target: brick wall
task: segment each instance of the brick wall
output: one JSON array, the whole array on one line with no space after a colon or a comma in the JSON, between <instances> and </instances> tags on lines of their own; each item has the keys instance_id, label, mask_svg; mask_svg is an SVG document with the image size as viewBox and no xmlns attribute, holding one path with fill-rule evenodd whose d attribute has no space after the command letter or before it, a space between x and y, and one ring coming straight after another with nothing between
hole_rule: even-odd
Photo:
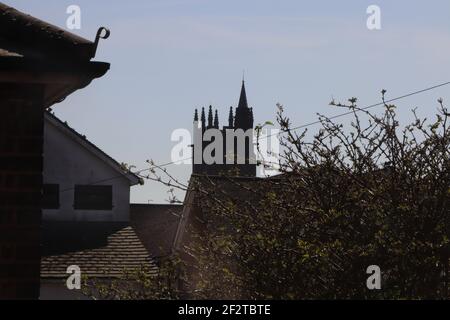
<instances>
[{"instance_id":1,"label":"brick wall","mask_svg":"<svg viewBox=\"0 0 450 320\"><path fill-rule=\"evenodd\" d=\"M40 202L42 185L43 111L43 85L14 84L0 83L0 299L37 299L39 295L40 249L40 231L41 215Z\"/></svg>"}]
</instances>

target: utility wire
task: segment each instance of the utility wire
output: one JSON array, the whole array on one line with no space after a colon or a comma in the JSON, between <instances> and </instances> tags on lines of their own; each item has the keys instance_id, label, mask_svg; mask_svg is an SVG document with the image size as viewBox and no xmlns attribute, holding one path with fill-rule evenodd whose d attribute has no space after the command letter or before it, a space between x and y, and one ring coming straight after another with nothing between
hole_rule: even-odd
<instances>
[{"instance_id":1,"label":"utility wire","mask_svg":"<svg viewBox=\"0 0 450 320\"><path fill-rule=\"evenodd\" d=\"M369 105L360 109L346 112L327 118L331 120L335 119L358 112L379 106L392 102L416 95L449 85L450 81L445 82L419 90L412 92L381 102ZM174 161L170 162L160 165L153 165L148 168L129 173L138 175L144 172L152 170L152 169L166 167L183 161L192 159L192 157L187 158ZM297 126L290 129L290 130L294 131L314 125L322 123L318 120L312 122ZM106 182L120 178L127 174L125 171L122 175L104 179L92 183L89 185L94 185L100 183ZM272 134L262 137L263 139L268 138L275 135L279 135L288 132L285 130L278 133ZM70 191L75 188L69 188L61 191L62 192Z\"/></svg>"},{"instance_id":2,"label":"utility wire","mask_svg":"<svg viewBox=\"0 0 450 320\"><path fill-rule=\"evenodd\" d=\"M149 171L156 168L162 167L166 167L170 165L175 164L178 162L180 162L192 159L192 157L188 157L190 158L181 159L176 161L169 162L161 165L153 165L148 168L139 170L134 172L126 172L125 170L123 174L112 177L99 180L89 184L90 185L95 185L101 183L107 182L113 180L124 177L128 174L133 174L138 175L144 172ZM65 189L64 189L59 192L65 192L70 191L76 189L73 187Z\"/></svg>"},{"instance_id":3,"label":"utility wire","mask_svg":"<svg viewBox=\"0 0 450 320\"><path fill-rule=\"evenodd\" d=\"M379 106L392 102L422 93L436 89L450 84L450 81L429 87L400 96L392 99L387 100L383 102L376 103L353 111L350 111L333 116L329 117L328 119L332 120L348 115L355 113L353 112L358 112ZM314 125L321 123L320 119L312 122L291 128L290 131L294 131ZM263 139L268 138L277 134L282 134L288 132L285 130L278 133L272 134L262 137Z\"/></svg>"}]
</instances>

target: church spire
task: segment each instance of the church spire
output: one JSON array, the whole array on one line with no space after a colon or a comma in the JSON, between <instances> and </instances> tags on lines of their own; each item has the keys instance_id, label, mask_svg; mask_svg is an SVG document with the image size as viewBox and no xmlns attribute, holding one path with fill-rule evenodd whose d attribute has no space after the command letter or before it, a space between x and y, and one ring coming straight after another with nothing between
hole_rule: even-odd
<instances>
[{"instance_id":1,"label":"church spire","mask_svg":"<svg viewBox=\"0 0 450 320\"><path fill-rule=\"evenodd\" d=\"M213 126L213 116L212 107L210 104L209 108L208 117L208 128L214 127Z\"/></svg>"},{"instance_id":2,"label":"church spire","mask_svg":"<svg viewBox=\"0 0 450 320\"><path fill-rule=\"evenodd\" d=\"M201 123L203 130L206 126L206 119L204 107L202 107L201 119Z\"/></svg>"},{"instance_id":3,"label":"church spire","mask_svg":"<svg viewBox=\"0 0 450 320\"><path fill-rule=\"evenodd\" d=\"M223 123L223 128L219 128L219 115L218 110L209 105L201 108L195 109L194 118L195 125L200 118L201 126L201 130L194 126L194 135L193 156L194 160L192 165L194 174L211 175L217 175L228 174L246 177L256 177L257 164L254 162L255 158L254 142L252 138L253 134L253 109L249 107L246 94L245 82L243 78L238 104L229 107L228 124ZM242 137L243 141L235 141L235 147L230 150L227 146L227 133L239 133L243 130L246 136ZM224 162L218 163L210 163L204 159L202 155L206 151L210 152L213 157L218 156ZM215 134L220 134L222 139L216 140L221 137L215 135L208 141L202 141L208 129L216 129ZM245 148L236 147L236 142ZM235 139L241 139L238 134ZM211 145L211 143L219 143L216 145ZM231 164L229 159L234 160ZM246 135L250 132L250 136Z\"/></svg>"},{"instance_id":4,"label":"church spire","mask_svg":"<svg viewBox=\"0 0 450 320\"><path fill-rule=\"evenodd\" d=\"M235 111L234 126L234 128L239 129L247 130L253 128L253 118L251 110L249 109L246 94L245 86L245 82L243 80L241 90L238 106Z\"/></svg>"},{"instance_id":5,"label":"church spire","mask_svg":"<svg viewBox=\"0 0 450 320\"><path fill-rule=\"evenodd\" d=\"M198 111L199 110L195 109L194 120L194 122L198 122L199 118L198 117Z\"/></svg>"},{"instance_id":6,"label":"church spire","mask_svg":"<svg viewBox=\"0 0 450 320\"><path fill-rule=\"evenodd\" d=\"M247 100L245 86L245 82L243 79L242 84L240 96L239 102L238 104L238 108L244 108L248 109L248 105Z\"/></svg>"},{"instance_id":7,"label":"church spire","mask_svg":"<svg viewBox=\"0 0 450 320\"><path fill-rule=\"evenodd\" d=\"M234 124L233 108L234 107L230 107L228 122L228 126L231 128L233 128Z\"/></svg>"},{"instance_id":8,"label":"church spire","mask_svg":"<svg viewBox=\"0 0 450 320\"><path fill-rule=\"evenodd\" d=\"M219 126L219 120L218 115L218 111L216 108L215 112L214 121L214 128L217 128L218 130Z\"/></svg>"}]
</instances>

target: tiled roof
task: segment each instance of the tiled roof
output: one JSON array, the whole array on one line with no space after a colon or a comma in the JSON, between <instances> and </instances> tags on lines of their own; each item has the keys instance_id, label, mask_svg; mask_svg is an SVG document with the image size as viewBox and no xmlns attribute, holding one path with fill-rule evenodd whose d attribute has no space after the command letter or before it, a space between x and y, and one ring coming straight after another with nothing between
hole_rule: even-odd
<instances>
[{"instance_id":1,"label":"tiled roof","mask_svg":"<svg viewBox=\"0 0 450 320\"><path fill-rule=\"evenodd\" d=\"M94 42L85 39L58 27L19 11L5 4L0 2L0 73L2 82L7 82L16 79L24 83L40 83L45 85L42 100L43 107L47 108L62 101L72 93L89 85L92 80L102 77L110 68L110 63L91 61L95 56L100 39L106 39L109 35L109 31L104 28L98 29Z\"/></svg>"},{"instance_id":2,"label":"tiled roof","mask_svg":"<svg viewBox=\"0 0 450 320\"><path fill-rule=\"evenodd\" d=\"M41 262L41 278L65 278L69 275L66 272L68 266L75 265L79 266L83 275L90 277L97 277L113 278L123 276L123 271L144 267L148 268L148 272L153 273L157 272L157 267L150 255L136 234L135 230L126 223L102 222L45 222L43 228L43 252Z\"/></svg>"},{"instance_id":3,"label":"tiled roof","mask_svg":"<svg viewBox=\"0 0 450 320\"><path fill-rule=\"evenodd\" d=\"M131 204L130 209L130 222L143 244L153 257L159 257L166 256L171 254L183 206L181 205L159 204Z\"/></svg>"},{"instance_id":4,"label":"tiled roof","mask_svg":"<svg viewBox=\"0 0 450 320\"><path fill-rule=\"evenodd\" d=\"M71 59L89 61L95 54L95 45L92 41L87 40L60 28L21 12L0 2L0 43L2 48L7 50L16 52L28 57L39 58L45 57L62 58L66 60Z\"/></svg>"}]
</instances>

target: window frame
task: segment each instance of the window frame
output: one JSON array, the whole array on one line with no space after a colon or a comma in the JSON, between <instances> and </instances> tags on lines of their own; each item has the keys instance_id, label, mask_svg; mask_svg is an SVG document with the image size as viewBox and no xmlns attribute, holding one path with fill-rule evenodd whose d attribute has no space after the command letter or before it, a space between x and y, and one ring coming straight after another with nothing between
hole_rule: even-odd
<instances>
[{"instance_id":1,"label":"window frame","mask_svg":"<svg viewBox=\"0 0 450 320\"><path fill-rule=\"evenodd\" d=\"M114 207L113 202L113 185L74 185L74 193L73 208L76 210L81 210L104 211L112 211ZM100 201L105 201L96 203L91 199L81 199L84 197L89 195L92 197L105 197ZM94 194L98 191L97 195ZM107 194L101 194L102 192Z\"/></svg>"}]
</instances>

